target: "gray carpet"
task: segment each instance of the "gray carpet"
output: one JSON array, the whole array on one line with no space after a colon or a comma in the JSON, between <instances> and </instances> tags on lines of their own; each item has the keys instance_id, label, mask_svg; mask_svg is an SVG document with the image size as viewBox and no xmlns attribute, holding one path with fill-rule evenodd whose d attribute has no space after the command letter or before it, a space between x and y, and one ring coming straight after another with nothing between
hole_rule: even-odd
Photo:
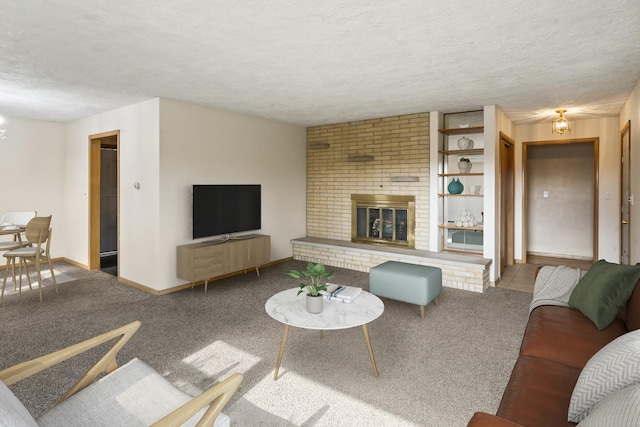
<instances>
[{"instance_id":1,"label":"gray carpet","mask_svg":"<svg viewBox=\"0 0 640 427\"><path fill-rule=\"evenodd\" d=\"M0 307L1 369L81 341L134 320L140 320L143 326L120 353L120 364L138 356L184 390L194 394L234 372L242 372L246 378L225 410L235 426L464 426L475 411L495 412L515 361L526 322L531 294L493 287L483 294L444 288L438 306L430 304L422 321L417 306L384 299L385 313L368 326L380 378L374 378L361 328L326 332L321 340L315 331L291 328L277 382L272 377L284 326L266 315L263 304L272 295L297 283L283 274L288 268L304 269L305 263L293 261L262 269L260 279L253 272L212 283L206 295L202 286L162 296L154 296L123 285L107 273L85 271L65 263L55 263L55 270L64 281L57 296L49 279L44 279L44 303L38 303L37 291L14 293L11 283ZM36 417L47 409L99 355L96 351L10 387ZM333 282L368 288L368 274L331 267L335 274Z\"/></svg>"}]
</instances>

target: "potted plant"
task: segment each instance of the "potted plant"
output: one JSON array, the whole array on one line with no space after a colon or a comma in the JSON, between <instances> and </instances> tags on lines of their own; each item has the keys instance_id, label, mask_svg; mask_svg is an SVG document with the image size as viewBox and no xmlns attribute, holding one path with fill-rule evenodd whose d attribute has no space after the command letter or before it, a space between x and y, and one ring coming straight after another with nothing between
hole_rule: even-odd
<instances>
[{"instance_id":1,"label":"potted plant","mask_svg":"<svg viewBox=\"0 0 640 427\"><path fill-rule=\"evenodd\" d=\"M306 271L288 270L285 274L289 277L300 280L298 295L303 292L306 292L306 304L307 310L311 313L320 313L322 310L323 297L321 291L327 291L326 280L333 276L333 272L326 271L324 264L320 263L315 264L308 262Z\"/></svg>"}]
</instances>

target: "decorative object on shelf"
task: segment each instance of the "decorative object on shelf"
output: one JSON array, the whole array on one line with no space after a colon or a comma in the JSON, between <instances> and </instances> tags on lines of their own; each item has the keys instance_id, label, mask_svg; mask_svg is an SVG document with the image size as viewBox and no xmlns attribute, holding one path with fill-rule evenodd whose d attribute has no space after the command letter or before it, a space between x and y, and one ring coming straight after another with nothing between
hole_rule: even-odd
<instances>
[{"instance_id":1,"label":"decorative object on shelf","mask_svg":"<svg viewBox=\"0 0 640 427\"><path fill-rule=\"evenodd\" d=\"M447 188L450 194L460 194L462 193L464 189L464 185L456 178L452 178L452 180L449 184Z\"/></svg>"},{"instance_id":2,"label":"decorative object on shelf","mask_svg":"<svg viewBox=\"0 0 640 427\"><path fill-rule=\"evenodd\" d=\"M458 166L460 173L466 174L469 173L472 167L472 164L468 158L460 158L458 162Z\"/></svg>"},{"instance_id":3,"label":"decorative object on shelf","mask_svg":"<svg viewBox=\"0 0 640 427\"><path fill-rule=\"evenodd\" d=\"M391 178L391 182L417 182L419 181L419 177L417 176L392 176Z\"/></svg>"},{"instance_id":4,"label":"decorative object on shelf","mask_svg":"<svg viewBox=\"0 0 640 427\"><path fill-rule=\"evenodd\" d=\"M348 157L347 161L350 162L365 162L374 160L374 157L370 155L362 154L349 154Z\"/></svg>"},{"instance_id":5,"label":"decorative object on shelf","mask_svg":"<svg viewBox=\"0 0 640 427\"><path fill-rule=\"evenodd\" d=\"M458 217L454 222L456 226L461 227L475 227L478 223L471 211L468 209L463 209Z\"/></svg>"},{"instance_id":6,"label":"decorative object on shelf","mask_svg":"<svg viewBox=\"0 0 640 427\"><path fill-rule=\"evenodd\" d=\"M330 144L325 142L317 142L309 144L309 148L312 149L325 149L330 147Z\"/></svg>"},{"instance_id":7,"label":"decorative object on shelf","mask_svg":"<svg viewBox=\"0 0 640 427\"><path fill-rule=\"evenodd\" d=\"M300 280L299 286L300 288L297 295L306 291L306 308L309 313L321 313L323 306L323 300L321 291L327 291L326 279L333 277L333 272L326 271L325 267L323 263L314 264L309 261L306 271L288 270L285 274L289 277Z\"/></svg>"},{"instance_id":8,"label":"decorative object on shelf","mask_svg":"<svg viewBox=\"0 0 640 427\"><path fill-rule=\"evenodd\" d=\"M571 132L571 126L570 121L566 119L563 115L567 110L556 110L560 117L552 122L552 133L556 133L561 135L567 132Z\"/></svg>"},{"instance_id":9,"label":"decorative object on shelf","mask_svg":"<svg viewBox=\"0 0 640 427\"><path fill-rule=\"evenodd\" d=\"M474 194L476 195L480 195L481 193L481 185L475 185Z\"/></svg>"},{"instance_id":10,"label":"decorative object on shelf","mask_svg":"<svg viewBox=\"0 0 640 427\"><path fill-rule=\"evenodd\" d=\"M458 147L460 150L464 150L473 149L474 145L474 141L470 139L465 136L461 137L463 138L458 139L457 143Z\"/></svg>"}]
</instances>

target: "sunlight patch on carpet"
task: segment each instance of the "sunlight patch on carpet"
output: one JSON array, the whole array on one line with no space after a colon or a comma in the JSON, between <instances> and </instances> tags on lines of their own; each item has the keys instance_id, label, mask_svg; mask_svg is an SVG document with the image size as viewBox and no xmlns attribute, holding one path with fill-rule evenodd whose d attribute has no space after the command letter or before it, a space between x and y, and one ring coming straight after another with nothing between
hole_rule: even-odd
<instances>
[{"instance_id":1,"label":"sunlight patch on carpet","mask_svg":"<svg viewBox=\"0 0 640 427\"><path fill-rule=\"evenodd\" d=\"M400 426L412 427L417 425L368 403L363 402L348 395L289 371L283 372L281 367L280 376L276 382L271 374L263 378L257 385L243 393L242 398L233 407L233 421L239 425L246 425L244 421L250 422L252 418L264 416L272 418L276 417L297 426L312 425L316 427L323 426L337 426L344 425L345 418L349 420L349 425L371 425ZM348 381L348 377L343 380Z\"/></svg>"},{"instance_id":2,"label":"sunlight patch on carpet","mask_svg":"<svg viewBox=\"0 0 640 427\"><path fill-rule=\"evenodd\" d=\"M60 272L54 268L54 270L56 281L59 284L76 280L76 278L66 273ZM51 273L48 269L46 270L42 269L41 274L43 281L47 279L51 279Z\"/></svg>"},{"instance_id":3,"label":"sunlight patch on carpet","mask_svg":"<svg viewBox=\"0 0 640 427\"><path fill-rule=\"evenodd\" d=\"M259 362L260 358L222 341L216 341L182 360L184 362L197 369L209 377L216 377L221 381L227 378L236 372L245 373Z\"/></svg>"},{"instance_id":4,"label":"sunlight patch on carpet","mask_svg":"<svg viewBox=\"0 0 640 427\"><path fill-rule=\"evenodd\" d=\"M66 273L60 272L54 268L57 285L67 282L76 281L75 277ZM51 271L42 269L41 274L43 286L44 287L54 284L51 278ZM32 289L37 289L38 285L37 274L32 267L29 271L30 273L31 283ZM23 272L21 286L23 291L29 291L29 282L25 274ZM10 291L9 282L13 282L10 273L7 282L6 290ZM17 285L20 285L20 277L16 270L16 279ZM11 290L14 288L11 285Z\"/></svg>"}]
</instances>

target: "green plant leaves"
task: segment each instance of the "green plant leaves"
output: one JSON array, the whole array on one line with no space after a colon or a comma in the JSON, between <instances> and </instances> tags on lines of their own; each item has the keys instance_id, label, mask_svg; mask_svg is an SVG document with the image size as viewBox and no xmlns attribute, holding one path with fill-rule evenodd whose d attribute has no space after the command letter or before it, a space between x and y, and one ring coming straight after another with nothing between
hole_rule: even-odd
<instances>
[{"instance_id":1,"label":"green plant leaves","mask_svg":"<svg viewBox=\"0 0 640 427\"><path fill-rule=\"evenodd\" d=\"M307 294L314 296L316 296L322 291L326 291L326 280L333 276L333 272L326 271L325 265L321 263L315 264L309 262L305 271L289 270L285 273L288 277L301 280L299 285L300 289L299 294L306 290Z\"/></svg>"}]
</instances>

